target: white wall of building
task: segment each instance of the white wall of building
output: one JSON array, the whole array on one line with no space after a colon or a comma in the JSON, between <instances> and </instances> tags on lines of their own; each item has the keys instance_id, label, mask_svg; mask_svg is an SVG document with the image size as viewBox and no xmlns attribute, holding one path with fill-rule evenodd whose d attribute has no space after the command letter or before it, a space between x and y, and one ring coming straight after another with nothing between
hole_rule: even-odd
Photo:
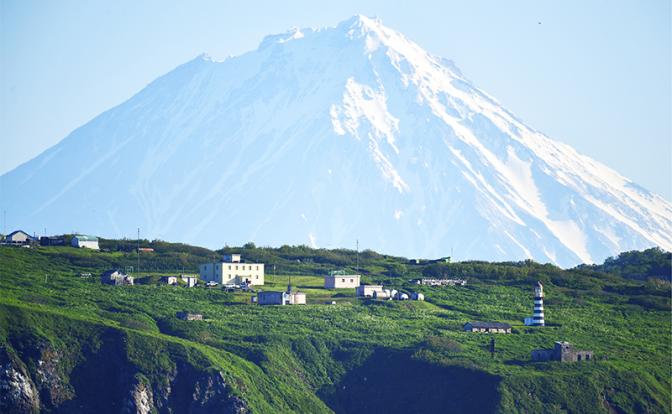
<instances>
[{"instance_id":1,"label":"white wall of building","mask_svg":"<svg viewBox=\"0 0 672 414\"><path fill-rule=\"evenodd\" d=\"M357 288L360 284L360 275L328 275L324 277L324 285L325 289L350 288Z\"/></svg>"},{"instance_id":2,"label":"white wall of building","mask_svg":"<svg viewBox=\"0 0 672 414\"><path fill-rule=\"evenodd\" d=\"M249 281L251 285L264 285L264 264L256 263L224 262L217 263L209 263L200 265L200 279L206 281L213 281L222 284L240 284Z\"/></svg>"}]
</instances>

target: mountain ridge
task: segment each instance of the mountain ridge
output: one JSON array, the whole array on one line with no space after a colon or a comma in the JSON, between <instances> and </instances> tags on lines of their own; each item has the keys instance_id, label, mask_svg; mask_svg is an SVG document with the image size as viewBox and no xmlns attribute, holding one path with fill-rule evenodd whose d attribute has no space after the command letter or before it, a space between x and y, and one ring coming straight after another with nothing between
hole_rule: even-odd
<instances>
[{"instance_id":1,"label":"mountain ridge","mask_svg":"<svg viewBox=\"0 0 672 414\"><path fill-rule=\"evenodd\" d=\"M252 240L259 244L305 243L315 246L349 246L356 239L373 248L407 256L444 256L453 249L457 258L499 260L532 258L565 266L599 261L624 251L657 245L672 251L672 205L605 166L532 129L467 80L451 61L433 55L377 20L356 15L333 28L299 29L265 37L257 49L217 63L203 54L160 77L121 105L106 111L33 160L0 177L6 195L3 204L15 223L65 231L76 229L112 236L131 234L137 225L151 238L178 239L215 246ZM21 191L28 184L35 194Z\"/></svg>"}]
</instances>

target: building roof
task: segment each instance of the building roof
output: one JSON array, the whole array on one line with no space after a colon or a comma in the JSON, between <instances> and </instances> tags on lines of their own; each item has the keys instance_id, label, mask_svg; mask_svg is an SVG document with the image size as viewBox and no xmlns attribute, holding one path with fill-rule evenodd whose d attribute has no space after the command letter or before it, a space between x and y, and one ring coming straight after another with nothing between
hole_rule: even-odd
<instances>
[{"instance_id":1,"label":"building roof","mask_svg":"<svg viewBox=\"0 0 672 414\"><path fill-rule=\"evenodd\" d=\"M73 236L74 237L81 241L98 241L98 238L95 236L78 234Z\"/></svg>"},{"instance_id":2,"label":"building roof","mask_svg":"<svg viewBox=\"0 0 672 414\"><path fill-rule=\"evenodd\" d=\"M32 239L33 237L29 235L29 234L24 231L20 230L16 230L8 234L6 237L9 238L14 235L20 233L22 233L26 235L27 237Z\"/></svg>"},{"instance_id":3,"label":"building roof","mask_svg":"<svg viewBox=\"0 0 672 414\"><path fill-rule=\"evenodd\" d=\"M502 329L510 329L511 327L512 326L506 323L496 322L468 322L472 327L477 328L481 328Z\"/></svg>"},{"instance_id":4,"label":"building roof","mask_svg":"<svg viewBox=\"0 0 672 414\"><path fill-rule=\"evenodd\" d=\"M351 273L353 274L349 274L344 271L333 271L335 272L331 272L323 277L328 278L338 278L349 277L354 278L358 278L362 275Z\"/></svg>"}]
</instances>

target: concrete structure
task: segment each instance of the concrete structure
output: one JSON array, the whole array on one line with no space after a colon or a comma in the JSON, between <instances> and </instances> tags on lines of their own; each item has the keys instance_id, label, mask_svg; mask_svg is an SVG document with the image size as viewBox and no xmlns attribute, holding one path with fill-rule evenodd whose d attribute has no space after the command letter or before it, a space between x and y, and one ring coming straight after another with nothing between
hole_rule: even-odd
<instances>
[{"instance_id":1,"label":"concrete structure","mask_svg":"<svg viewBox=\"0 0 672 414\"><path fill-rule=\"evenodd\" d=\"M125 274L118 270L108 270L101 275L101 282L105 284L114 285L134 285L134 278Z\"/></svg>"},{"instance_id":2,"label":"concrete structure","mask_svg":"<svg viewBox=\"0 0 672 414\"><path fill-rule=\"evenodd\" d=\"M350 288L357 288L360 284L360 275L351 274L347 274L343 271L333 271L328 275L324 277L324 288L327 289Z\"/></svg>"},{"instance_id":3,"label":"concrete structure","mask_svg":"<svg viewBox=\"0 0 672 414\"><path fill-rule=\"evenodd\" d=\"M196 286L198 281L198 278L194 276L185 275L181 275L181 279L186 283L186 286L190 288Z\"/></svg>"},{"instance_id":4,"label":"concrete structure","mask_svg":"<svg viewBox=\"0 0 672 414\"><path fill-rule=\"evenodd\" d=\"M467 322L463 327L464 330L469 332L490 333L502 333L511 334L511 327L509 324L496 322Z\"/></svg>"},{"instance_id":5,"label":"concrete structure","mask_svg":"<svg viewBox=\"0 0 672 414\"><path fill-rule=\"evenodd\" d=\"M391 295L389 290L388 289L384 289L382 290L373 292L373 298L378 299L391 299Z\"/></svg>"},{"instance_id":6,"label":"concrete structure","mask_svg":"<svg viewBox=\"0 0 672 414\"><path fill-rule=\"evenodd\" d=\"M306 300L307 298L305 293L301 292L295 292L290 295L290 304L298 305L302 304L304 305L306 304Z\"/></svg>"},{"instance_id":7,"label":"concrete structure","mask_svg":"<svg viewBox=\"0 0 672 414\"><path fill-rule=\"evenodd\" d=\"M356 288L356 296L361 297L374 297L374 292L383 292L383 286L381 285L361 285Z\"/></svg>"},{"instance_id":8,"label":"concrete structure","mask_svg":"<svg viewBox=\"0 0 672 414\"><path fill-rule=\"evenodd\" d=\"M34 242L34 238L25 232L21 230L17 230L5 236L4 242L8 244L13 244L20 245L29 244Z\"/></svg>"},{"instance_id":9,"label":"concrete structure","mask_svg":"<svg viewBox=\"0 0 672 414\"><path fill-rule=\"evenodd\" d=\"M79 248L88 248L96 250L99 250L98 238L96 236L84 235L74 235L71 241L71 246Z\"/></svg>"},{"instance_id":10,"label":"concrete structure","mask_svg":"<svg viewBox=\"0 0 672 414\"><path fill-rule=\"evenodd\" d=\"M166 277L161 277L160 281L163 283L170 285L177 285L178 283L177 277L173 276L164 276Z\"/></svg>"},{"instance_id":11,"label":"concrete structure","mask_svg":"<svg viewBox=\"0 0 672 414\"><path fill-rule=\"evenodd\" d=\"M295 291L291 284L291 278L290 280L286 292L266 291L268 292L260 291L257 295L257 303L260 305L293 305L306 304L306 293ZM254 300L252 300L253 304Z\"/></svg>"},{"instance_id":12,"label":"concrete structure","mask_svg":"<svg viewBox=\"0 0 672 414\"><path fill-rule=\"evenodd\" d=\"M257 303L260 305L285 305L286 301L286 292L268 291L261 291L257 293Z\"/></svg>"},{"instance_id":13,"label":"concrete structure","mask_svg":"<svg viewBox=\"0 0 672 414\"><path fill-rule=\"evenodd\" d=\"M542 282L538 281L534 289L534 312L532 318L525 318L524 322L526 326L545 326L544 312L543 299L544 295Z\"/></svg>"},{"instance_id":14,"label":"concrete structure","mask_svg":"<svg viewBox=\"0 0 672 414\"><path fill-rule=\"evenodd\" d=\"M176 315L177 318L183 320L191 321L196 320L203 320L203 315L201 314L191 313L184 311L182 312L177 312Z\"/></svg>"},{"instance_id":15,"label":"concrete structure","mask_svg":"<svg viewBox=\"0 0 672 414\"><path fill-rule=\"evenodd\" d=\"M41 237L40 238L40 245L43 246L65 246L65 238L62 236L43 236Z\"/></svg>"},{"instance_id":16,"label":"concrete structure","mask_svg":"<svg viewBox=\"0 0 672 414\"><path fill-rule=\"evenodd\" d=\"M424 278L416 280L416 284L432 286L466 286L467 281L463 279L443 279L427 278Z\"/></svg>"},{"instance_id":17,"label":"concrete structure","mask_svg":"<svg viewBox=\"0 0 672 414\"><path fill-rule=\"evenodd\" d=\"M239 254L226 254L223 256L223 260L224 262L239 263L241 262L241 255Z\"/></svg>"},{"instance_id":18,"label":"concrete structure","mask_svg":"<svg viewBox=\"0 0 672 414\"><path fill-rule=\"evenodd\" d=\"M241 262L241 258L239 254L232 254L230 255L224 255L222 261L217 263L209 263L200 265L200 278L205 281L213 281L223 285L247 283L253 285L264 285L264 264L258 263L247 263Z\"/></svg>"},{"instance_id":19,"label":"concrete structure","mask_svg":"<svg viewBox=\"0 0 672 414\"><path fill-rule=\"evenodd\" d=\"M531 352L531 359L536 362L551 361L571 362L590 361L594 359L593 351L587 350L576 350L570 343L563 341L556 341L553 349L536 349Z\"/></svg>"}]
</instances>

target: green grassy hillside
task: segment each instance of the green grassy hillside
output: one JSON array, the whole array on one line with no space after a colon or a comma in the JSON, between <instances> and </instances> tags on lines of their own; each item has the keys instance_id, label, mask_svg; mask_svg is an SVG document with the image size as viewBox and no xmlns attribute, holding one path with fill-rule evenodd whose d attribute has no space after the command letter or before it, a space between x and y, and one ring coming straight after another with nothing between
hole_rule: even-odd
<instances>
[{"instance_id":1,"label":"green grassy hillside","mask_svg":"<svg viewBox=\"0 0 672 414\"><path fill-rule=\"evenodd\" d=\"M69 248L31 248L0 247L0 364L11 364L34 388L40 404L26 405L28 412L116 412L144 396L151 412L210 412L215 407L225 412L584 412L669 412L671 401L670 284L660 279L633 280L587 267L570 270L533 263L436 263L410 264L407 260L366 251L358 256L363 281L426 294L426 302L358 300L352 290L325 291L320 277L329 270L357 268L357 252L346 250L317 250L301 247L225 249L218 251L161 242L141 243L156 250L140 256L142 286L101 286L98 275L109 268L138 265L133 241L102 241L103 253ZM237 250L247 259L267 262L267 290L283 290L291 274L292 284L308 294L308 306L251 306L249 294L212 289L164 286L153 283L162 275L197 271L197 264ZM552 347L558 339L595 352L597 361L572 364L530 362L531 349ZM462 332L462 323L474 320L509 322L514 334L496 336L496 354L488 353L489 335ZM522 319L532 313L532 285L539 279L545 284L546 328L523 327ZM424 276L468 278L467 287L419 287L408 280ZM202 312L206 320L186 322L175 318L176 311ZM92 273L94 277L82 278L80 273Z\"/></svg>"}]
</instances>

